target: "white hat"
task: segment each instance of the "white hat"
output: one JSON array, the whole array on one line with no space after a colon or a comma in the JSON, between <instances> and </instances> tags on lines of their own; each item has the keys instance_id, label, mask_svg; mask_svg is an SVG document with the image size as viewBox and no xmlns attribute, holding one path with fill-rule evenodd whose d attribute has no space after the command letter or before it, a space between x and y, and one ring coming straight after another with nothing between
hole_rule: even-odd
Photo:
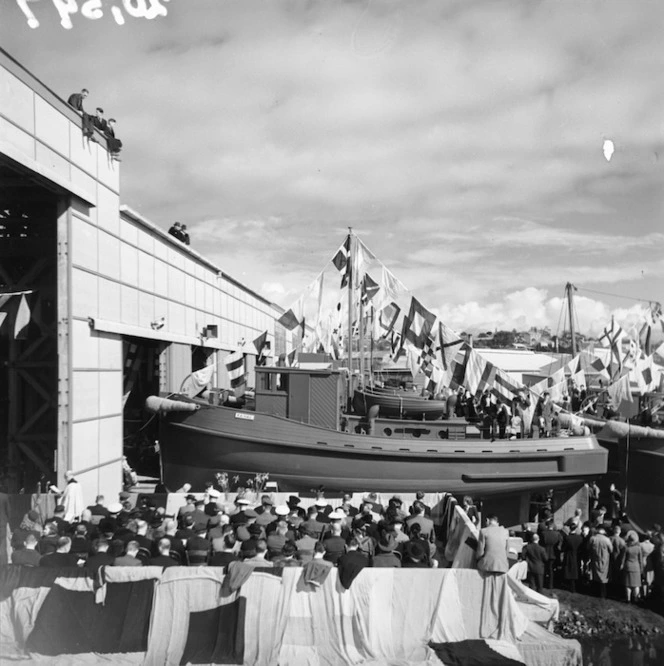
<instances>
[{"instance_id":1,"label":"white hat","mask_svg":"<svg viewBox=\"0 0 664 666\"><path fill-rule=\"evenodd\" d=\"M329 520L340 520L346 517L346 515L343 511L335 510L328 515Z\"/></svg>"},{"instance_id":2,"label":"white hat","mask_svg":"<svg viewBox=\"0 0 664 666\"><path fill-rule=\"evenodd\" d=\"M216 499L220 497L220 492L216 490L212 489L208 489L207 493L210 499Z\"/></svg>"},{"instance_id":3,"label":"white hat","mask_svg":"<svg viewBox=\"0 0 664 666\"><path fill-rule=\"evenodd\" d=\"M251 503L246 498L242 497L238 498L235 501L236 504L248 505Z\"/></svg>"},{"instance_id":4,"label":"white hat","mask_svg":"<svg viewBox=\"0 0 664 666\"><path fill-rule=\"evenodd\" d=\"M121 513L123 507L122 506L119 502L114 502L109 504L107 508L110 514Z\"/></svg>"},{"instance_id":5,"label":"white hat","mask_svg":"<svg viewBox=\"0 0 664 666\"><path fill-rule=\"evenodd\" d=\"M326 507L328 503L327 502L324 498L318 498L314 503L315 506L320 507Z\"/></svg>"},{"instance_id":6,"label":"white hat","mask_svg":"<svg viewBox=\"0 0 664 666\"><path fill-rule=\"evenodd\" d=\"M290 512L290 508L286 505L279 505L275 507L275 511L276 515L283 516L287 516Z\"/></svg>"}]
</instances>

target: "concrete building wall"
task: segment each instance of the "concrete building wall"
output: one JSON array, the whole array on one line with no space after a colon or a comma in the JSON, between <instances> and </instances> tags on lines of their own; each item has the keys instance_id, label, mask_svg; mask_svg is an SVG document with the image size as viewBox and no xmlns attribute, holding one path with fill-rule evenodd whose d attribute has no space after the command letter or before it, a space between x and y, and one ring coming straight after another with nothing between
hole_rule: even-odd
<instances>
[{"instance_id":1,"label":"concrete building wall","mask_svg":"<svg viewBox=\"0 0 664 666\"><path fill-rule=\"evenodd\" d=\"M274 350L275 317L280 315L270 303L222 272L219 268L129 208L120 206L119 165L108 158L103 139L91 144L82 138L79 114L0 49L0 157L21 166L61 192L63 206L58 225L59 382L58 483L67 469L73 469L83 486L86 502L99 492L113 498L120 488L123 435L123 338L128 336L162 341L174 347L167 351L167 387L175 391L191 368L191 348L198 345L211 349L220 367L226 354L245 345L246 353L256 353L251 342L266 329ZM206 326L217 326L218 338L202 336ZM228 379L224 369L217 372L217 385L225 386Z\"/></svg>"}]
</instances>

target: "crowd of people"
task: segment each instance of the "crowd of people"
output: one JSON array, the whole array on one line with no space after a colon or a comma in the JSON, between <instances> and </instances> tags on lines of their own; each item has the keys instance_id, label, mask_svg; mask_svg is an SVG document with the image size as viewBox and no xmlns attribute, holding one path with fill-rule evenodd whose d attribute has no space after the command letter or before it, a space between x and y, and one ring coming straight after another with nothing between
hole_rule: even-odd
<instances>
[{"instance_id":1,"label":"crowd of people","mask_svg":"<svg viewBox=\"0 0 664 666\"><path fill-rule=\"evenodd\" d=\"M322 495L305 511L298 496L291 495L286 504L275 506L269 494L262 495L259 506L252 508L246 496L237 496L232 506L219 499L218 493L210 485L203 500L190 494L176 515L170 516L144 495L138 506L132 506L129 493L120 492L119 501L107 504L101 496L81 513L80 519L70 522L64 519L65 506L56 505L54 514L41 524L37 511L29 511L13 535L12 563L43 567L79 566L95 572L102 565L129 566L228 566L231 562L240 561L256 567L287 567L311 565L318 568L339 567L341 576L353 578L364 567L434 568L438 566L434 526L422 492L407 509L399 496L392 497L384 507L374 493L365 496L360 506L353 506L350 495L345 496L340 507L333 508Z\"/></svg>"},{"instance_id":2,"label":"crowd of people","mask_svg":"<svg viewBox=\"0 0 664 666\"><path fill-rule=\"evenodd\" d=\"M614 505L609 512L606 506L600 505L591 511L590 520L582 521L580 509L563 525L555 525L553 517L547 511L535 530L524 524L521 536L526 543L521 556L527 564L529 585L539 592L547 586L550 591L554 587L565 588L572 592L578 591L592 593L601 598L611 597L629 602L635 602L655 596L664 601L664 532L658 523L641 535L637 534L625 513L616 514Z\"/></svg>"},{"instance_id":3,"label":"crowd of people","mask_svg":"<svg viewBox=\"0 0 664 666\"><path fill-rule=\"evenodd\" d=\"M119 155L122 148L122 141L117 138L115 132L115 128L116 120L113 118L105 119L103 108L97 107L94 115L88 114L84 108L83 103L89 94L88 90L84 88L81 92L70 95L68 99L68 104L80 114L82 118L82 129L84 137L90 141L95 142L97 141L94 130L97 129L106 139L108 152L111 158L117 161L120 161Z\"/></svg>"},{"instance_id":4,"label":"crowd of people","mask_svg":"<svg viewBox=\"0 0 664 666\"><path fill-rule=\"evenodd\" d=\"M187 226L179 222L175 222L168 231L169 234L186 245L190 245L190 239L189 235L187 231Z\"/></svg>"}]
</instances>

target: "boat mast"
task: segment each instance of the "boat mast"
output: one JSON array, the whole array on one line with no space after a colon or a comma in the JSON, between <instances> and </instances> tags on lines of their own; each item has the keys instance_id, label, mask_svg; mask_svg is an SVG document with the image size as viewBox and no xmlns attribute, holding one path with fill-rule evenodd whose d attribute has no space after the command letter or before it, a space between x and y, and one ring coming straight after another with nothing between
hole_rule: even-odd
<instances>
[{"instance_id":1,"label":"boat mast","mask_svg":"<svg viewBox=\"0 0 664 666\"><path fill-rule=\"evenodd\" d=\"M348 354L349 382L348 390L349 396L349 401L352 397L352 375L353 371L352 348L352 330L353 308L353 266L354 248L352 227L349 227L348 242L348 260L349 264L347 268L348 282L347 286L348 290Z\"/></svg>"},{"instance_id":2,"label":"boat mast","mask_svg":"<svg viewBox=\"0 0 664 666\"><path fill-rule=\"evenodd\" d=\"M574 285L568 282L565 288L567 297L569 318L570 322L570 326L572 350L572 356L576 356L577 351L576 342L575 330L574 325L574 315L573 296L573 292L577 289Z\"/></svg>"}]
</instances>

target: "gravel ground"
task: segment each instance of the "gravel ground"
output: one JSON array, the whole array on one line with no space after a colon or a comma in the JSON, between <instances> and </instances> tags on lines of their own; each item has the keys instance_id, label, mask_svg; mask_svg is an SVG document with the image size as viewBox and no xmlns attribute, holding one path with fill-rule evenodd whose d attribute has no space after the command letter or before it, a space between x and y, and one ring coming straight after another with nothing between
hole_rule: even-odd
<instances>
[{"instance_id":1,"label":"gravel ground","mask_svg":"<svg viewBox=\"0 0 664 666\"><path fill-rule=\"evenodd\" d=\"M650 608L648 604L630 604L610 599L603 600L584 594L573 594L567 591L555 589L554 593L560 603L560 617L555 629L556 633L567 638L633 636L637 635L650 636L664 635L664 619L661 608L656 612Z\"/></svg>"}]
</instances>

